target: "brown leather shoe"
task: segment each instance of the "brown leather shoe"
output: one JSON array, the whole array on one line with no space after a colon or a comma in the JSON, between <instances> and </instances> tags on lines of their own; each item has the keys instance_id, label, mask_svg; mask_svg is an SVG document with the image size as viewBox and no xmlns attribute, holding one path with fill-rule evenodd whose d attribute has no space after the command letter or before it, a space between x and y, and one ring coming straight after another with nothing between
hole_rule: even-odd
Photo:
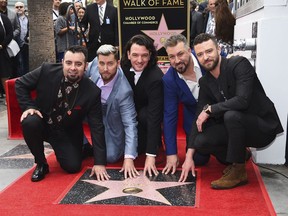
<instances>
[{"instance_id":1,"label":"brown leather shoe","mask_svg":"<svg viewBox=\"0 0 288 216\"><path fill-rule=\"evenodd\" d=\"M225 174L219 179L215 181L211 182L211 188L216 189L230 189L238 186L243 185L248 183L247 175L245 167L245 164L238 164L236 163L230 166L232 167L228 170L227 169L227 173Z\"/></svg>"},{"instance_id":2,"label":"brown leather shoe","mask_svg":"<svg viewBox=\"0 0 288 216\"><path fill-rule=\"evenodd\" d=\"M247 161L251 158L252 154L250 150L248 149L246 149L245 161ZM231 164L227 166L222 172L224 174L226 174L231 168L233 164Z\"/></svg>"},{"instance_id":3,"label":"brown leather shoe","mask_svg":"<svg viewBox=\"0 0 288 216\"><path fill-rule=\"evenodd\" d=\"M222 172L224 174L228 173L231 168L232 168L233 164L231 164L227 166Z\"/></svg>"}]
</instances>

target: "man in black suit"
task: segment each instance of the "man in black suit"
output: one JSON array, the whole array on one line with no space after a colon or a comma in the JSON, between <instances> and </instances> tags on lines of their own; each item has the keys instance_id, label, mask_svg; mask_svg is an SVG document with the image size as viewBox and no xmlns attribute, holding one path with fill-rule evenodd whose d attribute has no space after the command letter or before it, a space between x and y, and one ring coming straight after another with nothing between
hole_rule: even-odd
<instances>
[{"instance_id":1,"label":"man in black suit","mask_svg":"<svg viewBox=\"0 0 288 216\"><path fill-rule=\"evenodd\" d=\"M161 136L161 125L163 117L163 86L162 81L163 73L157 65L157 53L152 40L146 36L138 34L132 37L126 44L121 62L121 66L134 92L134 98L137 115L138 127L138 154L146 152L146 157L144 169L144 176L147 171L150 176L158 174L155 164L155 156L156 158L158 148L162 145Z\"/></svg>"},{"instance_id":2,"label":"man in black suit","mask_svg":"<svg viewBox=\"0 0 288 216\"><path fill-rule=\"evenodd\" d=\"M35 159L36 166L31 179L34 182L42 180L49 171L49 167L44 154L44 147L43 142L46 141L50 143L54 150L57 160L62 168L69 173L75 173L81 171L82 157L83 134L82 121L87 116L91 132L94 155L94 165L92 169L91 175L96 174L97 179L102 180L110 179L105 167L106 163L106 148L104 136L104 128L102 120L101 95L101 91L90 79L83 75L87 67L87 51L85 47L77 46L71 46L65 53L62 64L55 64L45 63L40 67L16 80L15 88L19 104L23 112L20 120L22 125L24 139ZM36 90L36 97L34 101L31 97L30 92Z\"/></svg>"},{"instance_id":3,"label":"man in black suit","mask_svg":"<svg viewBox=\"0 0 288 216\"><path fill-rule=\"evenodd\" d=\"M88 62L92 61L96 57L96 53L99 47L104 44L109 44L117 47L119 45L118 32L118 22L117 9L112 5L107 3L106 0L96 0L96 3L88 5L84 16L81 22L86 30L89 26L89 34L88 36L89 40L87 45L88 51Z\"/></svg>"},{"instance_id":4,"label":"man in black suit","mask_svg":"<svg viewBox=\"0 0 288 216\"><path fill-rule=\"evenodd\" d=\"M191 49L193 46L193 42L195 37L199 34L203 32L204 20L202 13L199 12L195 10L197 6L197 2L195 0L191 0L190 3L191 14L190 17L190 45Z\"/></svg>"},{"instance_id":5,"label":"man in black suit","mask_svg":"<svg viewBox=\"0 0 288 216\"><path fill-rule=\"evenodd\" d=\"M194 48L197 57L200 63L207 72L199 81L200 89L196 113L198 117L193 123L185 161L182 167L183 169L179 181L185 181L190 170L195 174L194 168L193 155L196 149L203 152L214 154L217 158L231 164L223 171L224 175L221 178L211 183L212 189L229 189L248 183L245 165L245 157L246 147L263 148L270 144L275 138L277 134L283 132L282 126L273 103L266 95L262 86L253 67L246 58L239 56L232 57L228 59L221 58L220 53L221 51L214 36L204 33L197 36L194 41Z\"/></svg>"}]
</instances>

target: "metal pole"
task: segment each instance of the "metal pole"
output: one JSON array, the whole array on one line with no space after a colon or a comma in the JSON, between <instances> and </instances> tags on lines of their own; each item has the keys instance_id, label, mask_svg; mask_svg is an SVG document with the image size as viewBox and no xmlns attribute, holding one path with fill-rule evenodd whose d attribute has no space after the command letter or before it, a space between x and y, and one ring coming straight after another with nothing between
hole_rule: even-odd
<instances>
[{"instance_id":1,"label":"metal pole","mask_svg":"<svg viewBox=\"0 0 288 216\"><path fill-rule=\"evenodd\" d=\"M286 166L288 167L288 115L287 117L287 122L286 137L286 145L285 160L286 160L285 165Z\"/></svg>"}]
</instances>

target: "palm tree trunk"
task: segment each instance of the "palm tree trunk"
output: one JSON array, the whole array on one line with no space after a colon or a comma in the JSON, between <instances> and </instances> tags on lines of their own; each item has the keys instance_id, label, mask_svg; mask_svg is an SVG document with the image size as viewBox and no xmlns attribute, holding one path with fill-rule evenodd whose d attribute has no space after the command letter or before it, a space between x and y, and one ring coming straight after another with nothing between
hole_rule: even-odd
<instances>
[{"instance_id":1,"label":"palm tree trunk","mask_svg":"<svg viewBox=\"0 0 288 216\"><path fill-rule=\"evenodd\" d=\"M52 1L46 0L28 0L29 16L29 26L30 32L29 39L30 37L29 52L29 65L30 71L40 66L44 62L55 62L55 53L54 34L54 30L52 16Z\"/></svg>"}]
</instances>

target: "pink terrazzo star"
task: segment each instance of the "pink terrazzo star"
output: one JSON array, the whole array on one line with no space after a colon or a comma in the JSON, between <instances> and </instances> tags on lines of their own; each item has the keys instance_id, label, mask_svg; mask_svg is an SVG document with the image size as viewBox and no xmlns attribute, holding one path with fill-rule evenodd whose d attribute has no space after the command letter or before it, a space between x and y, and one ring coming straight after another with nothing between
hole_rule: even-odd
<instances>
[{"instance_id":1,"label":"pink terrazzo star","mask_svg":"<svg viewBox=\"0 0 288 216\"><path fill-rule=\"evenodd\" d=\"M142 32L154 40L154 44L156 48L157 51L161 49L163 47L166 40L167 39L172 35L183 33L184 29L180 29L170 30L168 29L166 21L164 16L163 13L157 30L142 30Z\"/></svg>"},{"instance_id":2,"label":"pink terrazzo star","mask_svg":"<svg viewBox=\"0 0 288 216\"><path fill-rule=\"evenodd\" d=\"M140 176L132 179L128 178L122 181L116 180L111 180L102 182L95 180L82 180L84 181L93 184L108 188L109 189L85 202L87 203L104 200L118 197L129 196L133 196L147 199L164 203L164 204L171 205L171 203L163 196L156 190L159 189L190 184L194 182L183 182L185 183L177 182L150 181L147 177L143 175L143 172L140 172ZM137 192L129 194L123 192L123 191L131 188L136 188Z\"/></svg>"}]
</instances>

